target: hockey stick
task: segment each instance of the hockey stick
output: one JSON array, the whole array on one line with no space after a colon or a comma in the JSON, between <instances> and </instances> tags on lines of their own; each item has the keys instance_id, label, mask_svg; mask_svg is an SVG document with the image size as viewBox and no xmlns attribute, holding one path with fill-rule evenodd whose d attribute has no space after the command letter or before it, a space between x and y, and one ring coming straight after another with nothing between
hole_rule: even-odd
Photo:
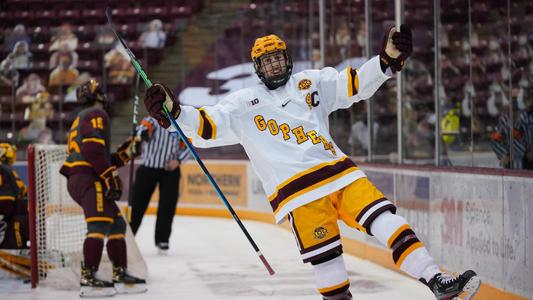
<instances>
[{"instance_id":1,"label":"hockey stick","mask_svg":"<svg viewBox=\"0 0 533 300\"><path fill-rule=\"evenodd\" d=\"M14 254L4 251L0 250L0 258L1 258L16 264L25 266L30 267L31 265L31 261L30 257L26 257L19 255Z\"/></svg>"},{"instance_id":2,"label":"hockey stick","mask_svg":"<svg viewBox=\"0 0 533 300\"><path fill-rule=\"evenodd\" d=\"M274 271L258 247L234 210L204 164L188 139L170 113L167 107L163 105L163 110L178 133L181 139L186 145L192 155L198 163L226 207L243 232L264 265L268 271L270 275L275 275ZM105 12L110 28L125 49L129 56L132 64L144 81L147 87L151 87L152 83L148 78L134 55L128 47L123 39L117 33L112 22L112 10L108 7Z\"/></svg>"},{"instance_id":3,"label":"hockey stick","mask_svg":"<svg viewBox=\"0 0 533 300\"><path fill-rule=\"evenodd\" d=\"M136 139L135 141L136 135L136 130L138 123L138 114L139 90L140 76L137 72L135 83L135 92L133 104L132 123L132 131L131 136L133 145L132 146L132 152L133 156L130 162L129 178L128 195L128 204L126 217L127 223L131 222L132 204L133 195L132 190L133 181L134 165L135 147ZM140 143L143 141L137 141Z\"/></svg>"},{"instance_id":4,"label":"hockey stick","mask_svg":"<svg viewBox=\"0 0 533 300\"><path fill-rule=\"evenodd\" d=\"M31 276L30 269L16 264L16 263L11 262L8 260L0 257L0 269L10 272L21 277L23 277L30 278Z\"/></svg>"}]
</instances>

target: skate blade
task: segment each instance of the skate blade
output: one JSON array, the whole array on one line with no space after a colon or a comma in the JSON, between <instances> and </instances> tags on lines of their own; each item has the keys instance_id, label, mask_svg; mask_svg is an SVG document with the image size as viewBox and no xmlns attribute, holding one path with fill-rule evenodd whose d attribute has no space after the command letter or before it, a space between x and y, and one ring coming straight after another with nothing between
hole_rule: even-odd
<instances>
[{"instance_id":1,"label":"skate blade","mask_svg":"<svg viewBox=\"0 0 533 300\"><path fill-rule=\"evenodd\" d=\"M94 287L82 286L80 290L80 297L85 298L92 298L111 297L113 296L118 292L112 287L103 288L99 287Z\"/></svg>"},{"instance_id":2,"label":"skate blade","mask_svg":"<svg viewBox=\"0 0 533 300\"><path fill-rule=\"evenodd\" d=\"M168 250L158 249L158 254L162 256L167 256L168 254Z\"/></svg>"},{"instance_id":3,"label":"skate blade","mask_svg":"<svg viewBox=\"0 0 533 300\"><path fill-rule=\"evenodd\" d=\"M471 300L473 296L477 293L480 287L481 283L481 281L479 277L478 276L474 276L469 280L463 289L463 291L468 293L464 298L464 300Z\"/></svg>"},{"instance_id":4,"label":"skate blade","mask_svg":"<svg viewBox=\"0 0 533 300\"><path fill-rule=\"evenodd\" d=\"M115 288L118 294L134 294L143 293L147 291L147 289L146 284L133 284L115 283Z\"/></svg>"}]
</instances>

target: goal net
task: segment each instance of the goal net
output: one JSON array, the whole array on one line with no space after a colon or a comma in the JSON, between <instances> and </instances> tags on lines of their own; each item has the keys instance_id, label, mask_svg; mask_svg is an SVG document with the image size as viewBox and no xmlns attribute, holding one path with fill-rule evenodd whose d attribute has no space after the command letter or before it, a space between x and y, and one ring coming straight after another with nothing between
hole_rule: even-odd
<instances>
[{"instance_id":1,"label":"goal net","mask_svg":"<svg viewBox=\"0 0 533 300\"><path fill-rule=\"evenodd\" d=\"M31 145L28 149L29 207L30 239L30 249L32 265L31 275L32 287L43 285L61 289L79 289L80 267L83 256L83 244L87 231L82 208L69 196L66 179L58 172L66 158L66 145ZM140 253L132 233L128 225L126 238L128 257L128 268L131 273L142 278L147 278L147 267ZM104 253L98 273L99 278L110 280L112 267L104 248Z\"/></svg>"}]
</instances>

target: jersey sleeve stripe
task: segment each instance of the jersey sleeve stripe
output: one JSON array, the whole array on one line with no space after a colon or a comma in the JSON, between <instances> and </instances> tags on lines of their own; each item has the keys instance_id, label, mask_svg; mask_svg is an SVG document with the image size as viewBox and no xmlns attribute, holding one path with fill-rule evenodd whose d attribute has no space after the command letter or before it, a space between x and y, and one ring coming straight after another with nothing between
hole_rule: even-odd
<instances>
[{"instance_id":1,"label":"jersey sleeve stripe","mask_svg":"<svg viewBox=\"0 0 533 300\"><path fill-rule=\"evenodd\" d=\"M84 138L83 140L82 138L82 143L91 142L98 143L104 145L105 145L105 140L100 138Z\"/></svg>"},{"instance_id":2,"label":"jersey sleeve stripe","mask_svg":"<svg viewBox=\"0 0 533 300\"><path fill-rule=\"evenodd\" d=\"M352 97L358 93L359 85L359 77L358 79L357 69L353 69L350 67L347 68L348 86L348 97Z\"/></svg>"},{"instance_id":3,"label":"jersey sleeve stripe","mask_svg":"<svg viewBox=\"0 0 533 300\"><path fill-rule=\"evenodd\" d=\"M88 217L90 218L85 218L86 222L101 222L99 221L105 222L114 223L114 222L113 218L109 217Z\"/></svg>"},{"instance_id":4,"label":"jersey sleeve stripe","mask_svg":"<svg viewBox=\"0 0 533 300\"><path fill-rule=\"evenodd\" d=\"M198 135L202 137L203 139L207 140L216 138L216 126L212 119L210 117L205 111L204 109L199 109L200 119L200 124L198 132Z\"/></svg>"},{"instance_id":5,"label":"jersey sleeve stripe","mask_svg":"<svg viewBox=\"0 0 533 300\"><path fill-rule=\"evenodd\" d=\"M80 161L70 162L65 161L63 165L67 167L71 167L82 166L92 167L92 165L88 162L84 161Z\"/></svg>"},{"instance_id":6,"label":"jersey sleeve stripe","mask_svg":"<svg viewBox=\"0 0 533 300\"><path fill-rule=\"evenodd\" d=\"M0 196L0 201L14 201L15 199L15 197L13 196Z\"/></svg>"}]
</instances>

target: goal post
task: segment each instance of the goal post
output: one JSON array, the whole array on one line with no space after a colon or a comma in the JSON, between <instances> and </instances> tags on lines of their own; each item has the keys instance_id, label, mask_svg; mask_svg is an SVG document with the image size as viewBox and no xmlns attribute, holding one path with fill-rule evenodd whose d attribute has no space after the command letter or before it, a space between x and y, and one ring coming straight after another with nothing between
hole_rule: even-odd
<instances>
[{"instance_id":1,"label":"goal post","mask_svg":"<svg viewBox=\"0 0 533 300\"><path fill-rule=\"evenodd\" d=\"M29 227L30 249L31 263L32 261L31 270L31 288L36 288L39 280L38 275L38 271L37 264L38 266L37 248L33 245L37 245L36 228L36 215L35 208L36 210L35 191L35 166L34 162L35 158L35 147L32 143L27 149L28 167L28 207L29 215L28 219Z\"/></svg>"},{"instance_id":2,"label":"goal post","mask_svg":"<svg viewBox=\"0 0 533 300\"><path fill-rule=\"evenodd\" d=\"M58 172L67 156L66 145L41 145L37 144L28 146L28 194L31 266L31 278L32 288L43 285L61 289L79 289L80 266L83 256L83 243L87 232L85 219L82 208L71 198L67 190L67 179ZM138 248L131 230L128 225L126 236L128 268L132 274L145 278L147 274L147 268ZM98 274L103 279L110 279L112 267L105 250Z\"/></svg>"}]
</instances>

